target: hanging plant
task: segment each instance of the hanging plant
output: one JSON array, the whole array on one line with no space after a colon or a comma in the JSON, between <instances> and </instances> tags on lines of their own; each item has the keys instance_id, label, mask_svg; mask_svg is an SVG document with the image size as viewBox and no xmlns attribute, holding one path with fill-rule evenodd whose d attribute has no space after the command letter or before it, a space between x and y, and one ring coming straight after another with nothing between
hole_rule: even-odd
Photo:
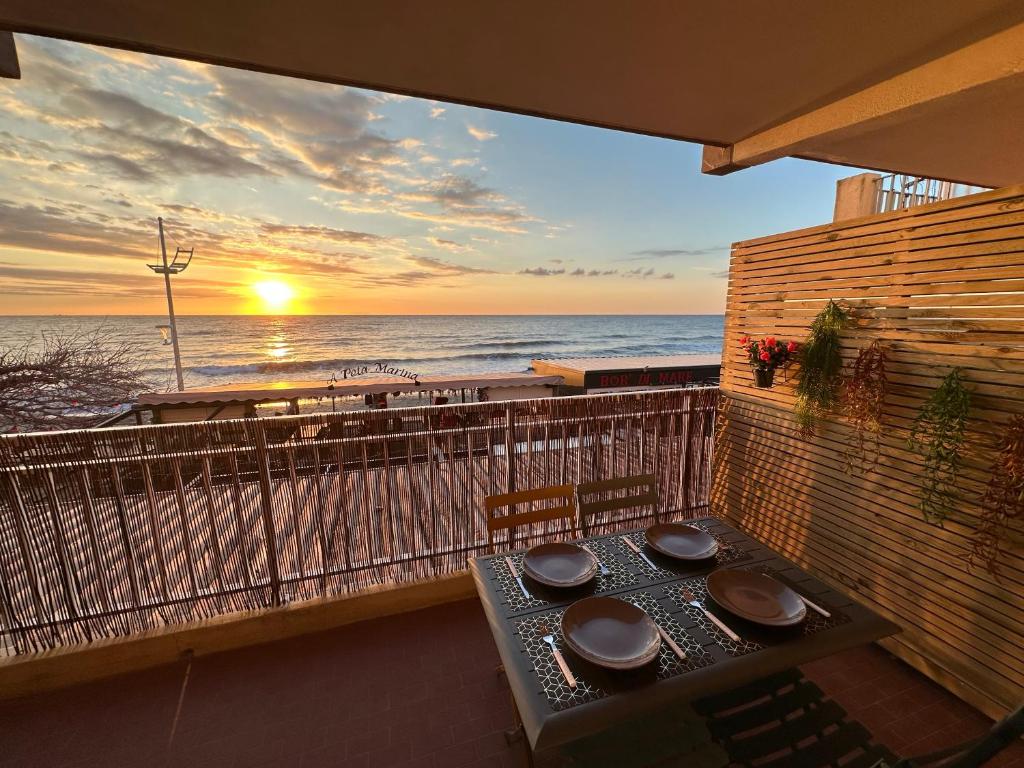
<instances>
[{"instance_id":1,"label":"hanging plant","mask_svg":"<svg viewBox=\"0 0 1024 768\"><path fill-rule=\"evenodd\" d=\"M847 470L851 472L861 472L872 471L877 464L880 450L879 441L887 387L886 369L888 349L875 339L870 345L860 350L843 383L842 396L844 411L851 428L847 442L845 455Z\"/></svg>"},{"instance_id":2,"label":"hanging plant","mask_svg":"<svg viewBox=\"0 0 1024 768\"><path fill-rule=\"evenodd\" d=\"M982 511L979 524L972 541L972 548L967 561L972 567L980 562L993 575L998 575L998 561L1011 521L1024 519L1024 415L1014 416L1000 440L998 456L991 470L992 475L981 501Z\"/></svg>"},{"instance_id":3,"label":"hanging plant","mask_svg":"<svg viewBox=\"0 0 1024 768\"><path fill-rule=\"evenodd\" d=\"M801 348L799 356L800 367L796 377L796 396L795 415L800 432L805 435L813 432L817 420L833 410L838 401L843 365L841 356L840 333L850 322L850 314L830 299L828 303L812 322L808 338Z\"/></svg>"},{"instance_id":4,"label":"hanging plant","mask_svg":"<svg viewBox=\"0 0 1024 768\"><path fill-rule=\"evenodd\" d=\"M784 342L771 335L760 340L755 340L745 334L740 340L740 346L746 355L754 376L755 386L762 388L769 388L773 386L775 372L777 368L784 368L788 365L798 348L796 342Z\"/></svg>"},{"instance_id":5,"label":"hanging plant","mask_svg":"<svg viewBox=\"0 0 1024 768\"><path fill-rule=\"evenodd\" d=\"M912 450L917 450L924 456L924 471L918 506L927 521L940 525L954 510L959 497L956 483L962 460L962 451L967 418L970 406L970 394L964 385L959 367L950 372L922 406L913 424L908 444Z\"/></svg>"}]
</instances>

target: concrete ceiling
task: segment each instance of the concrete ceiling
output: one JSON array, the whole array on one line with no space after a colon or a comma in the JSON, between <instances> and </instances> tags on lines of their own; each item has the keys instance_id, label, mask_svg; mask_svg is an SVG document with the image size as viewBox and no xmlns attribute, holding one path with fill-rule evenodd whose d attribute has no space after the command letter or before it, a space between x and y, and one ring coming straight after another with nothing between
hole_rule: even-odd
<instances>
[{"instance_id":1,"label":"concrete ceiling","mask_svg":"<svg viewBox=\"0 0 1024 768\"><path fill-rule=\"evenodd\" d=\"M820 0L697 2L690 0L523 0L513 3L479 0L360 2L321 0L288 3L253 0L178 0L172 4L143 0L0 0L0 28L462 103L697 142L728 149L705 160L706 171L722 173L787 154L996 187L1024 181L1024 158L1018 126L1024 115L1024 3L1019 0L867 0L827 2Z\"/></svg>"}]
</instances>

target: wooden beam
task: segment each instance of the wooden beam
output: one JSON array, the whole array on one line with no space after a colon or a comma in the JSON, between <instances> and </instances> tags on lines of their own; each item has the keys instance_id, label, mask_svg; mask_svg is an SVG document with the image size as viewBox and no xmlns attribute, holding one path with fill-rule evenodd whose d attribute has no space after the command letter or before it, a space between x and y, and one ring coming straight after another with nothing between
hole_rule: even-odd
<instances>
[{"instance_id":1,"label":"wooden beam","mask_svg":"<svg viewBox=\"0 0 1024 768\"><path fill-rule=\"evenodd\" d=\"M1001 83L1019 83L1024 77L1024 24L1019 24L840 99L750 136L724 148L704 146L702 173L721 175L784 157L813 151L821 141L846 140L887 125L897 124L925 116L928 110L944 100L954 99L976 89Z\"/></svg>"},{"instance_id":2,"label":"wooden beam","mask_svg":"<svg viewBox=\"0 0 1024 768\"><path fill-rule=\"evenodd\" d=\"M0 31L0 77L15 79L20 79L21 75L15 42L13 33Z\"/></svg>"}]
</instances>

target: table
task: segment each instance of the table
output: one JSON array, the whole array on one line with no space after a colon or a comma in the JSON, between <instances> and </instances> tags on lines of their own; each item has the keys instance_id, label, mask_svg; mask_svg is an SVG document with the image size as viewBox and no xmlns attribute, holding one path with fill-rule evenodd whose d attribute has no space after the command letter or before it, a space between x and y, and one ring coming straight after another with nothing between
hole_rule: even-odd
<instances>
[{"instance_id":1,"label":"table","mask_svg":"<svg viewBox=\"0 0 1024 768\"><path fill-rule=\"evenodd\" d=\"M511 555L521 575L523 550L470 559L470 567L530 745L537 753L570 742L641 714L739 686L750 681L899 632L899 627L814 578L757 541L714 517L684 521L703 529L719 540L720 550L714 560L687 564L660 556L644 544L644 530L630 530L583 540L611 572L575 590L549 589L522 575L532 599L523 596L503 560ZM568 605L584 597L601 594L630 600L646 610L672 637L688 656L680 661L663 642L658 660L634 672L610 672L584 661L567 648L560 631L560 617ZM735 617L709 599L704 581L708 573L720 567L751 569L772 575L832 614L828 619L808 608L808 619L794 629L764 628ZM743 639L739 644L731 640L681 597L682 587L687 587ZM543 626L552 634L579 684L573 690L565 683L547 645L541 640ZM620 539L628 535L658 567L653 570Z\"/></svg>"}]
</instances>

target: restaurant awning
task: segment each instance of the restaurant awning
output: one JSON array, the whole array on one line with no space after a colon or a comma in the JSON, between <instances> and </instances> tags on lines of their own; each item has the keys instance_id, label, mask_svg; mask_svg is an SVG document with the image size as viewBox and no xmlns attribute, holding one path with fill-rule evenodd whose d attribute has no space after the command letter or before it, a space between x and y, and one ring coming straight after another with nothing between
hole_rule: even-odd
<instances>
[{"instance_id":1,"label":"restaurant awning","mask_svg":"<svg viewBox=\"0 0 1024 768\"><path fill-rule=\"evenodd\" d=\"M232 403L256 403L279 402L295 399L310 399L385 393L410 393L466 389L538 386L556 386L562 383L562 376L542 376L514 373L418 376L417 383L410 379L385 376L340 380L331 386L324 382L272 382L237 383L185 390L180 392L144 393L137 398L135 407L144 409L188 405L208 405Z\"/></svg>"},{"instance_id":2,"label":"restaurant awning","mask_svg":"<svg viewBox=\"0 0 1024 768\"><path fill-rule=\"evenodd\" d=\"M0 7L0 28L479 106L707 144L703 170L720 174L788 155L990 186L1024 182L1024 134L1018 129L1024 103L1024 4L1016 0L930 0L834 2L799 0L737 3L673 0L627 3L616 0L524 0L514 3L468 1L361 3L314 0L299 4L258 2L245 4L184 0L169 4L137 0L6 0ZM16 73L16 63L6 57L0 72Z\"/></svg>"}]
</instances>

